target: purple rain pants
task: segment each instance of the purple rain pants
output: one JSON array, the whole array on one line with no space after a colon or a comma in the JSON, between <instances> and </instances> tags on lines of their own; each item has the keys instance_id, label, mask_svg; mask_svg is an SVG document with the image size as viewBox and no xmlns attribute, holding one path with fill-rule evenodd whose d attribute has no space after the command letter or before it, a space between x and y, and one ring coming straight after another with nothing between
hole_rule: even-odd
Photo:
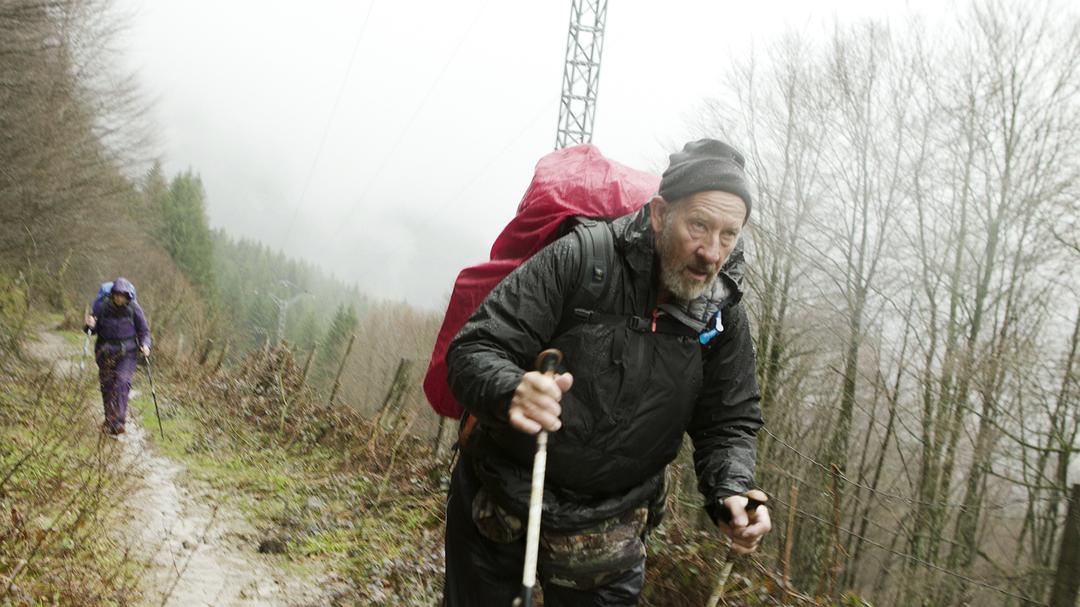
<instances>
[{"instance_id":1,"label":"purple rain pants","mask_svg":"<svg viewBox=\"0 0 1080 607\"><path fill-rule=\"evenodd\" d=\"M99 378L104 410L105 423L113 433L125 424L127 413L130 387L136 368L138 350L134 338L123 342L99 342L95 348L95 357L99 370Z\"/></svg>"}]
</instances>

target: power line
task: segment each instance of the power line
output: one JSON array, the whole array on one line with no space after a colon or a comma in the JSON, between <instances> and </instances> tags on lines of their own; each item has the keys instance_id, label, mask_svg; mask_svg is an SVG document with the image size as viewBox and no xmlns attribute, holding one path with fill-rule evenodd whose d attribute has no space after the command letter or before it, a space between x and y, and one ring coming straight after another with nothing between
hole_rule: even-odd
<instances>
[{"instance_id":1,"label":"power line","mask_svg":"<svg viewBox=\"0 0 1080 607\"><path fill-rule=\"evenodd\" d=\"M325 125L314 157L304 182L300 196L295 206L290 220L287 224L281 247L283 249L288 242L300 208L302 206L326 142L328 135L354 64L358 50L370 20L370 16L376 0L371 0L355 42L352 49L345 73L338 88L333 104Z\"/></svg>"},{"instance_id":2,"label":"power line","mask_svg":"<svg viewBox=\"0 0 1080 607\"><path fill-rule=\"evenodd\" d=\"M432 216L436 215L459 200L491 167L496 161L504 157L507 151L513 147L536 123L550 108L559 97L559 95L554 95L542 104L530 117L520 129L483 164L469 181L452 196L447 198L441 205L433 210Z\"/></svg>"},{"instance_id":3,"label":"power line","mask_svg":"<svg viewBox=\"0 0 1080 607\"><path fill-rule=\"evenodd\" d=\"M382 161L357 198L357 203L351 206L348 212L339 223L335 236L341 232L355 213L360 205L365 199L385 168L400 146L409 130L435 90L483 13L488 0L485 0L477 10L472 20L458 41L434 80L411 115L403 128L399 131L399 135L388 153L384 154Z\"/></svg>"}]
</instances>

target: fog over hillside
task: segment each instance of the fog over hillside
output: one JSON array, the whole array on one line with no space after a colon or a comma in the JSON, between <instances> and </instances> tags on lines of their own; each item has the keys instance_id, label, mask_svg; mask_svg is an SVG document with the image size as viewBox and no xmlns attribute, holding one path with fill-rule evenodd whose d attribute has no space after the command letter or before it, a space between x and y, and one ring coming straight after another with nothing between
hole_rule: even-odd
<instances>
[{"instance_id":1,"label":"fog over hillside","mask_svg":"<svg viewBox=\"0 0 1080 607\"><path fill-rule=\"evenodd\" d=\"M312 3L245 1L158 2L123 0L133 19L124 41L128 59L155 100L160 150L169 172L197 166L207 187L211 224L316 263L376 297L404 299L416 305L440 309L459 268L485 260L490 244L512 214L540 157L554 147L570 3L438 2L323 1ZM644 170L660 170L671 150L692 134L704 97L722 95L721 82L737 59L759 56L786 31L823 38L830 28L870 17L905 19L906 8L934 19L945 10L938 2L870 3L846 0L807 3L794 0L730 4L696 0L665 2L618 2L609 7L593 142L608 156Z\"/></svg>"}]
</instances>

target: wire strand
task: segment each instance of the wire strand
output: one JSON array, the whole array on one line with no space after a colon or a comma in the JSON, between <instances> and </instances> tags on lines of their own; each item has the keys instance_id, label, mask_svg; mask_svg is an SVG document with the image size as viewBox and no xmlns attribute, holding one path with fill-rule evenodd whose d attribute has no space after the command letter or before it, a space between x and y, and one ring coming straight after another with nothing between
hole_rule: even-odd
<instances>
[{"instance_id":1,"label":"wire strand","mask_svg":"<svg viewBox=\"0 0 1080 607\"><path fill-rule=\"evenodd\" d=\"M793 510L798 514L830 528L834 528L838 530L860 539L868 544L898 556L953 577L957 578L986 589L1042 607L1050 607L1047 604L1023 595L1017 594L1001 588L940 566L916 556L896 550L845 528L837 525L814 514L795 508ZM780 498L773 498L776 502L788 509L792 509L790 505Z\"/></svg>"},{"instance_id":2,"label":"wire strand","mask_svg":"<svg viewBox=\"0 0 1080 607\"><path fill-rule=\"evenodd\" d=\"M292 216L286 226L286 232L282 240L281 248L283 251L291 236L293 227L295 225L298 213L305 199L324 148L334 119L355 62L356 56L370 20L370 16L376 0L371 0L355 42L352 49L345 73L338 88L336 95L325 125L313 160L306 177L298 200L293 210Z\"/></svg>"},{"instance_id":3,"label":"wire strand","mask_svg":"<svg viewBox=\"0 0 1080 607\"><path fill-rule=\"evenodd\" d=\"M836 476L846 483L866 490L873 494L886 498L905 502L914 505L949 508L955 508L963 510L969 509L969 505L953 502L932 502L908 497L879 490L849 478L841 472ZM778 443L825 472L833 475L832 469L796 448L771 432L765 425L761 429ZM1006 504L986 504L983 508L992 509L1004 509Z\"/></svg>"},{"instance_id":4,"label":"wire strand","mask_svg":"<svg viewBox=\"0 0 1080 607\"><path fill-rule=\"evenodd\" d=\"M397 138L387 153L383 155L382 161L356 200L339 223L335 236L343 230L359 208L400 146L411 127L427 103L432 94L453 62L464 43L469 37L474 27L484 12L487 2L485 0L477 10L472 20L457 42L453 50L447 58L436 77L407 121L404 127L400 130Z\"/></svg>"}]
</instances>

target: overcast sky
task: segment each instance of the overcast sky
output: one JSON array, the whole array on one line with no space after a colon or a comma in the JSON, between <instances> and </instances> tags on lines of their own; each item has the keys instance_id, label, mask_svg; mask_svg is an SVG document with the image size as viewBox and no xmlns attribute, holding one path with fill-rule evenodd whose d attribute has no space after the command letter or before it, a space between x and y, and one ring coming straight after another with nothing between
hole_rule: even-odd
<instances>
[{"instance_id":1,"label":"overcast sky","mask_svg":"<svg viewBox=\"0 0 1080 607\"><path fill-rule=\"evenodd\" d=\"M486 260L490 243L513 214L538 159L554 147L571 0L373 0L312 0L307 2L255 0L120 0L120 6L131 13L130 29L121 43L154 107L159 153L170 174L190 167L200 174L206 187L211 225L313 262L376 297L406 300L421 307L442 308L459 268ZM868 17L900 19L908 12L941 14L940 0L887 3L849 0L727 2L699 0L612 0L609 5L593 142L609 157L642 169L662 169L670 143L687 138L687 121L706 97L716 95L732 59L763 48L787 29L819 32L835 20L844 23Z\"/></svg>"}]
</instances>

